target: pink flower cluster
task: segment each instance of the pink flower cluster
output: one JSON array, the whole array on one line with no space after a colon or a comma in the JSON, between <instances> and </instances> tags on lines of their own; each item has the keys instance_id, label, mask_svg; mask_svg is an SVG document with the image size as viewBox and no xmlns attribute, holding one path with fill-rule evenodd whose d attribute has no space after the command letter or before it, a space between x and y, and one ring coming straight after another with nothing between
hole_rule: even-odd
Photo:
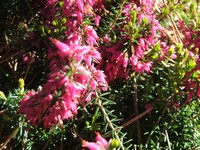
<instances>
[{"instance_id":1,"label":"pink flower cluster","mask_svg":"<svg viewBox=\"0 0 200 150\"><path fill-rule=\"evenodd\" d=\"M99 53L93 47L89 46L80 46L75 44L76 42L69 45L55 39L51 39L58 49L55 53L53 50L49 52L49 59L51 59L50 66L51 72L49 73L47 83L44 84L42 90L35 92L31 91L26 94L24 99L20 103L20 113L26 114L26 118L30 121L32 125L36 125L44 121L44 127L49 127L53 124L62 124L62 120L70 118L77 114L77 106L80 104L84 105L84 103L90 101L91 97L94 95L94 91L98 89L101 90L106 90L107 83L103 71L97 69L93 66L92 59L97 61L101 58Z\"/></svg>"},{"instance_id":2,"label":"pink flower cluster","mask_svg":"<svg viewBox=\"0 0 200 150\"><path fill-rule=\"evenodd\" d=\"M102 54L103 60L99 66L100 68L104 68L107 78L108 82L112 81L117 78L123 78L127 79L131 72L137 72L141 73L145 72L149 73L151 69L152 65L152 61L145 55L150 51L151 51L157 41L157 31L161 31L161 27L155 16L153 11L154 1L143 1L137 6L134 2L124 5L124 9L122 10L122 14L124 17L123 23L121 23L120 29L113 28L114 30L118 30L122 33L120 40L111 46L102 46L100 51ZM139 30L141 23L145 18L150 26L150 32L144 34L140 33L145 36L136 37L138 42L131 42L132 38L126 28L127 24L128 24L132 21L132 17L131 12L136 11L137 15L136 25ZM108 35L104 35L106 36L102 40L108 43L109 39ZM128 46L123 43L129 42Z\"/></svg>"},{"instance_id":3,"label":"pink flower cluster","mask_svg":"<svg viewBox=\"0 0 200 150\"><path fill-rule=\"evenodd\" d=\"M58 0L46 0L46 4L45 8L41 11L43 15L45 28L49 29L54 32L58 28L51 24L53 23L52 22L56 20L61 20L64 18L66 22L63 22L63 25L68 29L64 31L64 35L67 36L71 35L72 33L77 32L81 33L82 32L88 34L92 34L90 35L94 37L87 38L86 42L92 44L96 44L96 40L98 40L98 37L94 31L93 27L88 25L89 24L88 22L86 26L83 26L82 25L86 19L90 18L90 21L96 25L97 26L99 26L100 19L101 19L100 15L99 15L104 7L102 0L66 0L62 1ZM82 26L84 28L84 32L82 29Z\"/></svg>"},{"instance_id":4,"label":"pink flower cluster","mask_svg":"<svg viewBox=\"0 0 200 150\"><path fill-rule=\"evenodd\" d=\"M188 58L196 59L195 60L196 66L190 71L186 73L186 74L182 81L184 85L184 89L187 91L186 102L187 103L189 103L192 99L192 98L196 96L199 98L200 98L200 87L198 81L197 83L197 79L199 81L200 80L200 76L199 72L200 68L200 50L199 52L200 46L200 34L199 30L193 30L188 27L183 21L179 20L178 21L177 25L179 30L184 36L183 35L184 48L186 48L189 50L188 54ZM196 77L194 78L189 77L193 74L196 74Z\"/></svg>"},{"instance_id":5,"label":"pink flower cluster","mask_svg":"<svg viewBox=\"0 0 200 150\"><path fill-rule=\"evenodd\" d=\"M98 27L100 17L92 12L95 8L98 12L103 6L101 0L76 0L78 1L65 0L62 6L62 15L68 19L65 25L67 29L65 33L67 37L65 42L52 38L50 38L51 41L58 49L50 48L48 51L48 56L50 72L48 76L47 81L42 87L43 88L35 92L31 91L27 93L20 103L19 113L25 114L27 120L34 126L39 126L43 123L45 128L51 127L53 125L58 124L63 125L63 120L71 118L79 112L77 110L79 105L84 106L84 102L89 102L94 95L95 97L95 92L99 90L107 90L107 84L104 73L103 71L96 69L95 64L101 60L101 56L95 47L98 45L98 35L92 26L86 24L82 29L81 24L85 15L90 15L95 17L95 22ZM47 9L50 7L52 12L47 13L45 17L47 24L56 15L57 7L52 8L52 6L59 0L47 0Z\"/></svg>"},{"instance_id":6,"label":"pink flower cluster","mask_svg":"<svg viewBox=\"0 0 200 150\"><path fill-rule=\"evenodd\" d=\"M163 60L165 55L169 55L169 51L170 47L163 41L159 42L163 30L155 16L154 10L155 0L150 0L130 1L123 6L122 14L121 18L116 21L121 21L119 26L113 26L116 24L111 24L113 30L121 37L112 42L113 33L106 33L101 40L94 28L99 27L101 17L99 16L104 8L102 0L66 0L62 1L56 0L46 0L46 5L42 12L44 16L44 26L51 31L57 31L58 26L64 26L64 32L58 39L50 38L50 40L57 48L49 48L47 56L48 57L50 73L48 74L47 81L39 91L29 91L24 97L20 103L20 108L19 112L25 114L30 123L35 126L43 124L47 128L55 124L63 124L63 120L74 117L78 112L77 110L79 105L84 106L84 103L90 101L95 94L96 90L107 90L107 83L119 78L127 79L132 72L141 73L149 73L153 65L154 58L149 56L150 53L157 53L158 59ZM184 42L187 48L191 48L190 54L191 58L200 47L199 37L192 40L192 32L187 28L180 22L179 25L180 30L182 29L185 36ZM188 80L185 89L196 87L197 96L200 96L200 89L192 80ZM193 91L189 91L187 101L188 101L195 95ZM26 64L32 63L26 55L23 59ZM161 50L155 52L155 47L158 42ZM171 58L176 59L176 54L172 54ZM52 23L55 19L58 23L58 25ZM199 65L199 54L198 52L197 64ZM134 29L138 33L134 35ZM199 32L193 32L199 36ZM133 18L135 13L137 18ZM83 145L86 147L88 142ZM102 41L101 46L99 41Z\"/></svg>"}]
</instances>

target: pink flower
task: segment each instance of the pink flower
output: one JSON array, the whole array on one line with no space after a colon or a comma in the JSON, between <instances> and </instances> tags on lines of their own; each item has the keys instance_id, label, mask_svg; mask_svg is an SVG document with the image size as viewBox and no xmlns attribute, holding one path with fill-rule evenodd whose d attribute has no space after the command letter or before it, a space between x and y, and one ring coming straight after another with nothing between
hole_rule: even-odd
<instances>
[{"instance_id":1,"label":"pink flower","mask_svg":"<svg viewBox=\"0 0 200 150\"><path fill-rule=\"evenodd\" d=\"M53 99L53 95L51 94L49 94L45 96L41 102L41 105L45 108L49 103L50 105L50 103Z\"/></svg>"},{"instance_id":2,"label":"pink flower","mask_svg":"<svg viewBox=\"0 0 200 150\"><path fill-rule=\"evenodd\" d=\"M89 26L87 24L84 28L86 36L86 40L88 44L92 46L97 45L97 41L99 38L96 32L93 28L93 26Z\"/></svg>"},{"instance_id":3,"label":"pink flower","mask_svg":"<svg viewBox=\"0 0 200 150\"><path fill-rule=\"evenodd\" d=\"M95 24L98 28L100 20L102 18L98 15L95 15Z\"/></svg>"},{"instance_id":4,"label":"pink flower","mask_svg":"<svg viewBox=\"0 0 200 150\"><path fill-rule=\"evenodd\" d=\"M139 38L138 42L142 49L144 50L145 48L145 42L143 38Z\"/></svg>"},{"instance_id":5,"label":"pink flower","mask_svg":"<svg viewBox=\"0 0 200 150\"><path fill-rule=\"evenodd\" d=\"M67 98L65 101L66 107L70 110L72 110L70 111L74 114L77 114L77 102L76 101L71 99L72 98Z\"/></svg>"},{"instance_id":6,"label":"pink flower","mask_svg":"<svg viewBox=\"0 0 200 150\"><path fill-rule=\"evenodd\" d=\"M62 13L64 16L68 16L72 11L73 9L74 1L70 0L65 0L62 8Z\"/></svg>"},{"instance_id":7,"label":"pink flower","mask_svg":"<svg viewBox=\"0 0 200 150\"><path fill-rule=\"evenodd\" d=\"M67 108L64 112L64 114L62 118L63 119L68 119L73 117L73 113L69 110Z\"/></svg>"},{"instance_id":8,"label":"pink flower","mask_svg":"<svg viewBox=\"0 0 200 150\"><path fill-rule=\"evenodd\" d=\"M149 36L145 37L145 39L147 42L148 43L152 45L156 44L155 43L154 40L152 36Z\"/></svg>"},{"instance_id":9,"label":"pink flower","mask_svg":"<svg viewBox=\"0 0 200 150\"><path fill-rule=\"evenodd\" d=\"M189 103L190 102L194 95L194 91L189 91L188 95L187 96L186 103Z\"/></svg>"},{"instance_id":10,"label":"pink flower","mask_svg":"<svg viewBox=\"0 0 200 150\"><path fill-rule=\"evenodd\" d=\"M23 63L27 65L29 65L33 63L34 63L35 59L35 58L27 55L23 55Z\"/></svg>"},{"instance_id":11,"label":"pink flower","mask_svg":"<svg viewBox=\"0 0 200 150\"><path fill-rule=\"evenodd\" d=\"M93 74L92 76L94 77L97 82L98 80L98 82L102 87L103 85L106 86L107 84L107 83L105 79L105 76L103 72L104 71L96 70Z\"/></svg>"},{"instance_id":12,"label":"pink flower","mask_svg":"<svg viewBox=\"0 0 200 150\"><path fill-rule=\"evenodd\" d=\"M142 57L144 53L141 47L142 46L137 46L139 45L135 46L135 55L139 58L141 58Z\"/></svg>"},{"instance_id":13,"label":"pink flower","mask_svg":"<svg viewBox=\"0 0 200 150\"><path fill-rule=\"evenodd\" d=\"M95 138L97 142L98 144L99 142L99 144L104 146L104 148L107 148L108 146L108 142L104 137L103 138L99 132L95 132L96 134L96 138Z\"/></svg>"},{"instance_id":14,"label":"pink flower","mask_svg":"<svg viewBox=\"0 0 200 150\"><path fill-rule=\"evenodd\" d=\"M114 53L113 53L110 59L111 62L117 63L120 59L120 57L122 57L123 53L118 51ZM120 56L120 55L121 55L122 56Z\"/></svg>"},{"instance_id":15,"label":"pink flower","mask_svg":"<svg viewBox=\"0 0 200 150\"><path fill-rule=\"evenodd\" d=\"M91 77L91 72L87 70L85 70L87 69L82 66L80 66L77 68L77 72L74 77L74 80L79 83L83 85L83 86L87 86L88 83Z\"/></svg>"},{"instance_id":16,"label":"pink flower","mask_svg":"<svg viewBox=\"0 0 200 150\"><path fill-rule=\"evenodd\" d=\"M82 23L83 19L83 14L80 10L76 10L75 15L76 17L77 15L77 22L78 22Z\"/></svg>"},{"instance_id":17,"label":"pink flower","mask_svg":"<svg viewBox=\"0 0 200 150\"><path fill-rule=\"evenodd\" d=\"M155 26L154 25L151 29L152 35L155 36L156 36L156 31L159 29Z\"/></svg>"},{"instance_id":18,"label":"pink flower","mask_svg":"<svg viewBox=\"0 0 200 150\"><path fill-rule=\"evenodd\" d=\"M90 52L92 48L91 46L76 46L75 50L78 55L83 55Z\"/></svg>"},{"instance_id":19,"label":"pink flower","mask_svg":"<svg viewBox=\"0 0 200 150\"><path fill-rule=\"evenodd\" d=\"M76 89L77 87L77 85L74 85L77 83L70 82L69 81L67 85L65 85L65 92L66 92L63 96L64 100L67 101L69 99L76 99L77 97L77 93L75 92L78 92L78 89Z\"/></svg>"},{"instance_id":20,"label":"pink flower","mask_svg":"<svg viewBox=\"0 0 200 150\"><path fill-rule=\"evenodd\" d=\"M131 61L132 67L136 66L138 63L138 57L137 57L133 55L130 59Z\"/></svg>"},{"instance_id":21,"label":"pink flower","mask_svg":"<svg viewBox=\"0 0 200 150\"><path fill-rule=\"evenodd\" d=\"M51 40L54 45L55 43L55 45L59 50L57 53L61 56L59 57L71 56L73 51L74 50L71 50L69 46L66 44L58 40L51 38L49 39Z\"/></svg>"},{"instance_id":22,"label":"pink flower","mask_svg":"<svg viewBox=\"0 0 200 150\"><path fill-rule=\"evenodd\" d=\"M190 40L191 38L191 32L189 31L187 31L183 34L185 35L185 39Z\"/></svg>"},{"instance_id":23,"label":"pink flower","mask_svg":"<svg viewBox=\"0 0 200 150\"><path fill-rule=\"evenodd\" d=\"M108 43L112 40L108 37L107 33L103 38L103 42Z\"/></svg>"},{"instance_id":24,"label":"pink flower","mask_svg":"<svg viewBox=\"0 0 200 150\"><path fill-rule=\"evenodd\" d=\"M77 46L81 45L81 37L79 33L73 32L75 33L70 34L67 39L66 42L67 45L72 46Z\"/></svg>"},{"instance_id":25,"label":"pink flower","mask_svg":"<svg viewBox=\"0 0 200 150\"><path fill-rule=\"evenodd\" d=\"M126 54L123 60L123 68L125 68L129 65L128 64L129 59L127 55Z\"/></svg>"},{"instance_id":26,"label":"pink flower","mask_svg":"<svg viewBox=\"0 0 200 150\"><path fill-rule=\"evenodd\" d=\"M91 91L92 89L92 91L96 89L94 88L96 88L98 84L96 80L95 79L91 79L89 85Z\"/></svg>"},{"instance_id":27,"label":"pink flower","mask_svg":"<svg viewBox=\"0 0 200 150\"><path fill-rule=\"evenodd\" d=\"M140 23L145 17L143 13L142 12L138 14L138 17Z\"/></svg>"},{"instance_id":28,"label":"pink flower","mask_svg":"<svg viewBox=\"0 0 200 150\"><path fill-rule=\"evenodd\" d=\"M115 78L116 78L119 68L117 66L113 66L113 74Z\"/></svg>"},{"instance_id":29,"label":"pink flower","mask_svg":"<svg viewBox=\"0 0 200 150\"><path fill-rule=\"evenodd\" d=\"M200 96L200 86L198 86L197 90L197 94L196 94L199 98Z\"/></svg>"},{"instance_id":30,"label":"pink flower","mask_svg":"<svg viewBox=\"0 0 200 150\"><path fill-rule=\"evenodd\" d=\"M145 68L144 69L144 65L142 63L138 63L136 66L136 70L135 68L136 72L138 72L143 73Z\"/></svg>"},{"instance_id":31,"label":"pink flower","mask_svg":"<svg viewBox=\"0 0 200 150\"><path fill-rule=\"evenodd\" d=\"M91 92L87 95L86 96L85 101L88 102L92 99L93 92Z\"/></svg>"},{"instance_id":32,"label":"pink flower","mask_svg":"<svg viewBox=\"0 0 200 150\"><path fill-rule=\"evenodd\" d=\"M114 64L110 63L107 63L106 66L105 71L107 72L112 69L112 68Z\"/></svg>"},{"instance_id":33,"label":"pink flower","mask_svg":"<svg viewBox=\"0 0 200 150\"><path fill-rule=\"evenodd\" d=\"M117 64L120 60L122 62L123 57L124 53L123 52L119 52L117 55L117 57L115 61Z\"/></svg>"},{"instance_id":34,"label":"pink flower","mask_svg":"<svg viewBox=\"0 0 200 150\"><path fill-rule=\"evenodd\" d=\"M105 149L106 150L108 147L108 141L104 138L101 136L99 132L95 132L96 134L96 139L95 137L96 141L97 142L90 142L83 140L82 141L82 146L88 148L90 150L104 150Z\"/></svg>"},{"instance_id":35,"label":"pink flower","mask_svg":"<svg viewBox=\"0 0 200 150\"><path fill-rule=\"evenodd\" d=\"M101 55L97 50L93 48L92 50L91 48L91 52L90 50L89 55L91 55L93 59L97 61L97 60L101 60L102 59Z\"/></svg>"},{"instance_id":36,"label":"pink flower","mask_svg":"<svg viewBox=\"0 0 200 150\"><path fill-rule=\"evenodd\" d=\"M84 140L82 142L82 146L88 148L90 150L101 150L101 146L97 143L93 142L89 142Z\"/></svg>"},{"instance_id":37,"label":"pink flower","mask_svg":"<svg viewBox=\"0 0 200 150\"><path fill-rule=\"evenodd\" d=\"M54 29L51 23L52 18L57 19L64 17L68 19L62 23L67 28L64 32L63 38L67 37L66 41L62 42L51 37L50 40L57 48L57 52L54 48L48 48L48 56L50 72L48 76L47 82L43 85L42 89L35 92L28 92L20 103L19 113L22 113L26 115L26 119L33 125L40 125L42 124L47 128L57 124L63 125L63 120L71 118L78 113L77 107L85 102L90 100L94 94L94 90L102 91L106 89L107 84L104 73L103 71L97 69L96 65L101 59L101 55L94 46L97 46L99 38L93 26L84 24L84 29L82 25L83 18L94 17L96 26L98 26L101 17L93 12L100 12L103 7L102 0L64 0L62 7L61 14L56 15L60 10L58 6L52 7L52 4L57 3L59 0L46 0L47 4L45 10L41 11L44 16L45 22L50 28ZM24 61L30 63L29 58L24 56ZM90 148L92 143L87 142L86 146ZM96 146L97 148L101 146Z\"/></svg>"},{"instance_id":38,"label":"pink flower","mask_svg":"<svg viewBox=\"0 0 200 150\"><path fill-rule=\"evenodd\" d=\"M37 97L37 93L33 93L32 91L30 92L28 92L24 99L22 99L21 103L20 101L20 106L19 113L25 114L26 115L26 119L34 126L35 126L43 111L43 108L41 104L42 99L38 96Z\"/></svg>"},{"instance_id":39,"label":"pink flower","mask_svg":"<svg viewBox=\"0 0 200 150\"><path fill-rule=\"evenodd\" d=\"M144 70L148 73L149 73L152 66L152 63L150 62L146 62L144 65Z\"/></svg>"},{"instance_id":40,"label":"pink flower","mask_svg":"<svg viewBox=\"0 0 200 150\"><path fill-rule=\"evenodd\" d=\"M84 4L83 0L77 0L75 1L77 5L79 10L82 11L83 11L84 5Z\"/></svg>"}]
</instances>

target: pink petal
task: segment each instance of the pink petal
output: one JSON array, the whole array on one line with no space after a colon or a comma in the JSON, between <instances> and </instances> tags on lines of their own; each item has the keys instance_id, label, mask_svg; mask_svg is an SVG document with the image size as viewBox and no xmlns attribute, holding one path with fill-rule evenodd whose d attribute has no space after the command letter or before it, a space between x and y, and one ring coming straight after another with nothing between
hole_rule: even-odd
<instances>
[{"instance_id":1,"label":"pink petal","mask_svg":"<svg viewBox=\"0 0 200 150\"><path fill-rule=\"evenodd\" d=\"M101 150L101 146L98 144L94 142L82 141L82 146L88 148L90 150Z\"/></svg>"},{"instance_id":2,"label":"pink petal","mask_svg":"<svg viewBox=\"0 0 200 150\"><path fill-rule=\"evenodd\" d=\"M108 142L105 138L101 136L99 132L96 132L96 138L95 138L97 142L98 143L104 146L104 148L107 148L108 146Z\"/></svg>"},{"instance_id":3,"label":"pink petal","mask_svg":"<svg viewBox=\"0 0 200 150\"><path fill-rule=\"evenodd\" d=\"M72 52L72 48L71 50L70 47L66 44L56 39L50 38L50 40L51 40L54 45L55 43L55 46L59 49L58 54L61 56L59 57L71 56Z\"/></svg>"},{"instance_id":4,"label":"pink petal","mask_svg":"<svg viewBox=\"0 0 200 150\"><path fill-rule=\"evenodd\" d=\"M95 15L95 24L98 28L100 20L102 18L98 15Z\"/></svg>"}]
</instances>

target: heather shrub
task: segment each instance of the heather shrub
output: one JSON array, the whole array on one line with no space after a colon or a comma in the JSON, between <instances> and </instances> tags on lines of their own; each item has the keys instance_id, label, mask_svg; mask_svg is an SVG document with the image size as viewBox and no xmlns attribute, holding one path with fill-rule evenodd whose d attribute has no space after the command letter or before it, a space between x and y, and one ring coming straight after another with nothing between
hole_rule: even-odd
<instances>
[{"instance_id":1,"label":"heather shrub","mask_svg":"<svg viewBox=\"0 0 200 150\"><path fill-rule=\"evenodd\" d=\"M200 36L199 25L199 12L198 1L180 0L182 1L128 0L119 1L115 0L67 0L21 1L4 1L0 7L3 15L1 23L2 29L1 33L0 58L1 71L0 78L0 145L1 149L88 149L93 150L136 149L200 149L199 139L200 135L199 106L200 88L199 83L200 75L199 60Z\"/></svg>"}]
</instances>

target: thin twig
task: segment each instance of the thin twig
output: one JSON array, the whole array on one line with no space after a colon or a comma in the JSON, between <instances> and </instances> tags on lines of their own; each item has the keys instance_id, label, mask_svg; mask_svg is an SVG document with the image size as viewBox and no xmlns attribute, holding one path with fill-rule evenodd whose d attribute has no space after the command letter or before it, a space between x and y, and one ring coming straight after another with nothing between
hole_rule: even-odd
<instances>
[{"instance_id":1,"label":"thin twig","mask_svg":"<svg viewBox=\"0 0 200 150\"><path fill-rule=\"evenodd\" d=\"M173 27L174 34L177 40L177 42L181 42L179 43L183 44L181 35L179 31L177 26L174 21L171 14L169 14L168 17L170 20L172 24L172 29ZM163 1L163 4L167 7L168 7L165 1ZM177 33L177 34L176 35L176 33ZM178 39L179 39L179 40L178 41Z\"/></svg>"},{"instance_id":2,"label":"thin twig","mask_svg":"<svg viewBox=\"0 0 200 150\"><path fill-rule=\"evenodd\" d=\"M170 14L169 17L174 27L176 32L177 32L179 40L180 43L183 44L182 39L182 37L176 24L174 21L174 20Z\"/></svg>"},{"instance_id":3,"label":"thin twig","mask_svg":"<svg viewBox=\"0 0 200 150\"><path fill-rule=\"evenodd\" d=\"M98 101L97 105L98 105L106 120L108 124L114 133L114 134L116 138L119 142L122 149L122 150L126 150L125 149L117 133L115 128L112 123L110 119L103 106L102 107L102 102L97 92L96 91L96 96Z\"/></svg>"},{"instance_id":4,"label":"thin twig","mask_svg":"<svg viewBox=\"0 0 200 150\"><path fill-rule=\"evenodd\" d=\"M7 109L4 109L0 111L0 114L4 113L4 111L5 113Z\"/></svg>"},{"instance_id":5,"label":"thin twig","mask_svg":"<svg viewBox=\"0 0 200 150\"><path fill-rule=\"evenodd\" d=\"M168 134L167 130L165 130L166 137L168 145L169 150L171 150L171 145Z\"/></svg>"},{"instance_id":6,"label":"thin twig","mask_svg":"<svg viewBox=\"0 0 200 150\"><path fill-rule=\"evenodd\" d=\"M30 68L30 64L29 64L25 72L24 80L26 80L28 72Z\"/></svg>"},{"instance_id":7,"label":"thin twig","mask_svg":"<svg viewBox=\"0 0 200 150\"><path fill-rule=\"evenodd\" d=\"M138 120L144 116L148 113L153 110L153 107L151 107L151 108L145 111L139 115L131 119L123 124L122 125L123 128L129 125Z\"/></svg>"},{"instance_id":8,"label":"thin twig","mask_svg":"<svg viewBox=\"0 0 200 150\"><path fill-rule=\"evenodd\" d=\"M138 145L134 144L134 150L137 150L137 146Z\"/></svg>"},{"instance_id":9,"label":"thin twig","mask_svg":"<svg viewBox=\"0 0 200 150\"><path fill-rule=\"evenodd\" d=\"M16 128L15 129L9 136L4 143L1 144L0 147L1 150L5 148L6 148L7 145L13 137L14 135L15 137L15 135L18 131L20 129Z\"/></svg>"}]
</instances>

